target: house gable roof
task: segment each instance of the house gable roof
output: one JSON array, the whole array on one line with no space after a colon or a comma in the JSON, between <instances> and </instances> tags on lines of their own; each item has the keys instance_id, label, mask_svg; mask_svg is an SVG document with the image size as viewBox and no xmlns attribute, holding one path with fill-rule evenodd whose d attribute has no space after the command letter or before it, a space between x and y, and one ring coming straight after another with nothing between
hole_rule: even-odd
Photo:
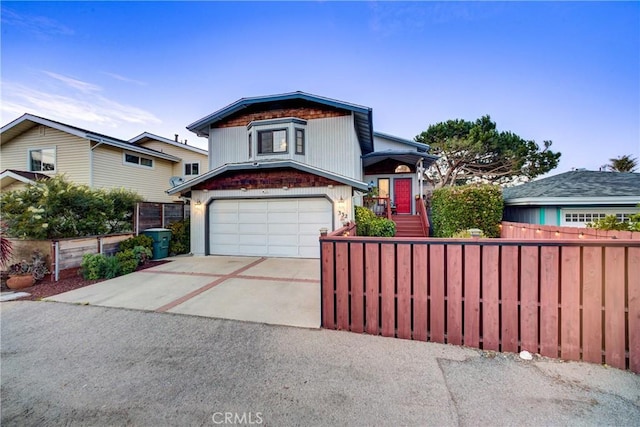
<instances>
[{"instance_id":1,"label":"house gable roof","mask_svg":"<svg viewBox=\"0 0 640 427\"><path fill-rule=\"evenodd\" d=\"M230 171L237 171L246 170L255 171L261 169L286 168L291 168L327 178L364 191L368 191L368 185L361 181L356 180L302 163L292 160L268 160L259 162L250 162L226 164L222 166L207 172L166 191L170 195L187 191L198 184Z\"/></svg>"},{"instance_id":2,"label":"house gable roof","mask_svg":"<svg viewBox=\"0 0 640 427\"><path fill-rule=\"evenodd\" d=\"M50 176L41 173L24 171L12 169L6 169L0 173L0 183L2 183L2 188L14 182L19 181L28 184L33 183L39 180L46 180L50 179Z\"/></svg>"},{"instance_id":3,"label":"house gable roof","mask_svg":"<svg viewBox=\"0 0 640 427\"><path fill-rule=\"evenodd\" d=\"M385 139L398 143L417 148L421 152L428 152L430 149L430 145L422 143L411 140L409 140L392 135L380 132L374 132L373 135L378 138Z\"/></svg>"},{"instance_id":4,"label":"house gable roof","mask_svg":"<svg viewBox=\"0 0 640 427\"><path fill-rule=\"evenodd\" d=\"M12 140L33 127L39 125L43 125L85 139L139 153L175 162L180 162L180 158L154 150L138 146L129 142L67 124L26 113L17 119L7 124L0 129L0 144L4 144Z\"/></svg>"},{"instance_id":5,"label":"house gable roof","mask_svg":"<svg viewBox=\"0 0 640 427\"><path fill-rule=\"evenodd\" d=\"M567 172L503 190L503 196L506 205L542 205L565 204L633 204L640 203L640 173L576 170Z\"/></svg>"},{"instance_id":6,"label":"house gable roof","mask_svg":"<svg viewBox=\"0 0 640 427\"><path fill-rule=\"evenodd\" d=\"M207 155L209 151L193 146L187 145L186 143L182 143L147 132L145 132L135 137L130 139L128 142L136 145L140 145L146 142L151 141L157 141L191 151L195 152L199 154Z\"/></svg>"},{"instance_id":7,"label":"house gable roof","mask_svg":"<svg viewBox=\"0 0 640 427\"><path fill-rule=\"evenodd\" d=\"M373 151L373 140L372 109L368 107L332 99L297 91L295 92L273 95L243 98L187 126L187 129L195 133L199 136L208 136L211 125L216 123L237 112L254 105L271 103L292 100L302 100L350 111L354 114L356 131L362 153L366 154Z\"/></svg>"}]
</instances>

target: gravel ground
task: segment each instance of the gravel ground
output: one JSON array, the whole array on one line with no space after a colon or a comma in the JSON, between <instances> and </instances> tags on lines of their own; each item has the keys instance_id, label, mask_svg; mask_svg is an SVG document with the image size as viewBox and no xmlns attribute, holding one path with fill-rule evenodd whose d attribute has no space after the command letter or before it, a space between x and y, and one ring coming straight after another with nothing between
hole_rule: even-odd
<instances>
[{"instance_id":1,"label":"gravel ground","mask_svg":"<svg viewBox=\"0 0 640 427\"><path fill-rule=\"evenodd\" d=\"M498 425L640 425L640 377L631 373L596 365L540 359L524 362L517 357L452 346L371 336L335 331L302 329L180 315L58 303L21 301L1 303L1 422L2 426L101 425L181 426L234 424L284 426L289 425L435 425L439 426Z\"/></svg>"}]
</instances>

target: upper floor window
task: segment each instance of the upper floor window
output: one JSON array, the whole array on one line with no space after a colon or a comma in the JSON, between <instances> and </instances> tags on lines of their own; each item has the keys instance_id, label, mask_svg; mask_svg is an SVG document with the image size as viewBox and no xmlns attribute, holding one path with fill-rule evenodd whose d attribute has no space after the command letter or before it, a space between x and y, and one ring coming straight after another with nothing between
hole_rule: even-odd
<instances>
[{"instance_id":1,"label":"upper floor window","mask_svg":"<svg viewBox=\"0 0 640 427\"><path fill-rule=\"evenodd\" d=\"M305 133L304 129L295 128L295 133L296 137L295 148L295 153L298 154L304 154L305 134Z\"/></svg>"},{"instance_id":2,"label":"upper floor window","mask_svg":"<svg viewBox=\"0 0 640 427\"><path fill-rule=\"evenodd\" d=\"M151 168L153 167L153 160L149 158L143 157L137 155L126 153L124 155L124 159L125 163Z\"/></svg>"},{"instance_id":3,"label":"upper floor window","mask_svg":"<svg viewBox=\"0 0 640 427\"><path fill-rule=\"evenodd\" d=\"M184 168L184 175L198 175L199 173L199 164L200 163L197 162L193 163L185 163Z\"/></svg>"},{"instance_id":4,"label":"upper floor window","mask_svg":"<svg viewBox=\"0 0 640 427\"><path fill-rule=\"evenodd\" d=\"M29 170L33 172L56 171L55 163L56 153L55 148L47 148L45 149L35 149L29 150Z\"/></svg>"},{"instance_id":5,"label":"upper floor window","mask_svg":"<svg viewBox=\"0 0 640 427\"><path fill-rule=\"evenodd\" d=\"M288 151L287 134L287 129L278 129L276 130L267 130L258 132L258 154L281 153L285 153Z\"/></svg>"}]
</instances>

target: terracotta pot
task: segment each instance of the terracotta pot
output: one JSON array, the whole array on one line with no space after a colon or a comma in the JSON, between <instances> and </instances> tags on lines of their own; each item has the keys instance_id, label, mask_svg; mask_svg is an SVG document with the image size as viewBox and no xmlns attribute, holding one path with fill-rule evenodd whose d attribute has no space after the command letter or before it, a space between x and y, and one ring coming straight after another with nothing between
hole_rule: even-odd
<instances>
[{"instance_id":1,"label":"terracotta pot","mask_svg":"<svg viewBox=\"0 0 640 427\"><path fill-rule=\"evenodd\" d=\"M12 276L6 281L8 288L13 289L21 289L29 287L34 285L35 281L32 275L27 275Z\"/></svg>"}]
</instances>

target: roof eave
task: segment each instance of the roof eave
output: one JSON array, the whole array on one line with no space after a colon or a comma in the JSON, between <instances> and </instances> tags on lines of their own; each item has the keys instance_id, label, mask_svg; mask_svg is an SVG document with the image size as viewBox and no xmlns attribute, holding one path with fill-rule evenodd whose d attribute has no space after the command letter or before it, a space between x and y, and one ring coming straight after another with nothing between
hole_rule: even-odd
<instances>
[{"instance_id":1,"label":"roof eave","mask_svg":"<svg viewBox=\"0 0 640 427\"><path fill-rule=\"evenodd\" d=\"M357 180L339 175L301 163L291 160L283 160L281 161L270 161L256 164L250 163L226 164L197 177L183 183L166 191L170 195L182 192L190 189L194 186L216 176L229 171L240 170L271 169L275 168L288 167L296 169L331 179L364 191L368 190L368 184Z\"/></svg>"},{"instance_id":2,"label":"roof eave","mask_svg":"<svg viewBox=\"0 0 640 427\"><path fill-rule=\"evenodd\" d=\"M542 206L585 205L635 205L640 203L640 195L638 196L621 196L599 197L533 197L521 198L505 199L504 202L506 206Z\"/></svg>"}]
</instances>

